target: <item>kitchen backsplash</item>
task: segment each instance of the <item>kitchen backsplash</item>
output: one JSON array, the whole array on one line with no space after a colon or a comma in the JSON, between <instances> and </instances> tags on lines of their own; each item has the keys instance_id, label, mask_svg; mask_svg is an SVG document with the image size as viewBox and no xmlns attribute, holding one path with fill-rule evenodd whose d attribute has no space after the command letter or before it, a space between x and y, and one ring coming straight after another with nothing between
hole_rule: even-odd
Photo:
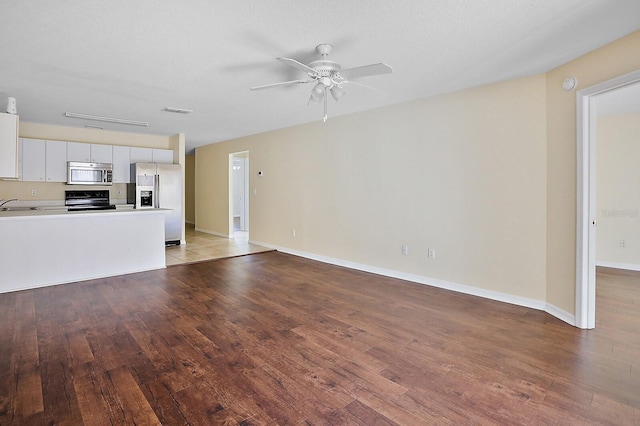
<instances>
[{"instance_id":1,"label":"kitchen backsplash","mask_svg":"<svg viewBox=\"0 0 640 426\"><path fill-rule=\"evenodd\" d=\"M9 199L16 198L20 201L14 203L19 206L20 202L25 205L37 205L39 202L45 205L64 205L65 194L65 190L80 190L84 188L97 189L108 189L110 192L110 199L113 204L121 204L126 203L127 193L127 184L114 184L111 186L95 186L67 185L63 183L32 182L12 181L4 181L0 180L0 199Z\"/></svg>"}]
</instances>

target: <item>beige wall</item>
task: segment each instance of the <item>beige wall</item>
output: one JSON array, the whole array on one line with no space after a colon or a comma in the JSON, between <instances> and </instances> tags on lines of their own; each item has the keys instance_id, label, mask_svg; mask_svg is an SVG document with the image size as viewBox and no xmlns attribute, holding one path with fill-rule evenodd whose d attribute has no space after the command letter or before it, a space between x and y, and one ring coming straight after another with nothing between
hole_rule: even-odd
<instances>
[{"instance_id":1,"label":"beige wall","mask_svg":"<svg viewBox=\"0 0 640 426\"><path fill-rule=\"evenodd\" d=\"M187 155L185 158L185 221L188 223L195 223L195 155Z\"/></svg>"},{"instance_id":2,"label":"beige wall","mask_svg":"<svg viewBox=\"0 0 640 426\"><path fill-rule=\"evenodd\" d=\"M21 201L31 202L42 201L50 202L57 205L63 205L65 197L65 190L74 189L64 183L56 182L36 182L4 181L0 180L0 199L9 199L16 198ZM111 186L94 186L90 189L102 190L107 189L110 191L110 199L119 202L126 202L127 187L126 184L114 184ZM32 195L33 190L36 194Z\"/></svg>"},{"instance_id":3,"label":"beige wall","mask_svg":"<svg viewBox=\"0 0 640 426\"><path fill-rule=\"evenodd\" d=\"M220 234L229 234L229 153L250 150L250 187L257 192L250 199L251 239L288 249L538 300L546 299L546 173L545 76L535 76L436 97L322 121L196 148L196 228ZM427 259L428 248L436 249L436 259ZM400 254L403 243L409 246L409 255Z\"/></svg>"},{"instance_id":4,"label":"beige wall","mask_svg":"<svg viewBox=\"0 0 640 426\"><path fill-rule=\"evenodd\" d=\"M251 150L251 186L259 192L251 198L251 239L380 267L384 267L541 300L572 315L575 311L576 269L576 93L562 90L562 81L569 76L577 77L581 89L640 69L640 30L542 75L343 117L332 118L324 125L320 122L199 148L196 157L196 226L206 230L228 235L228 154L235 151ZM422 258L427 246L437 249L436 261ZM402 243L409 244L410 256L397 255ZM255 173L264 168L265 177L258 179ZM292 227L296 228L298 237L291 238Z\"/></svg>"},{"instance_id":5,"label":"beige wall","mask_svg":"<svg viewBox=\"0 0 640 426\"><path fill-rule=\"evenodd\" d=\"M596 257L598 265L640 268L640 166L640 113L598 117L597 136L596 208L598 221L596 243ZM626 241L623 248L620 240Z\"/></svg>"},{"instance_id":6,"label":"beige wall","mask_svg":"<svg viewBox=\"0 0 640 426\"><path fill-rule=\"evenodd\" d=\"M640 69L640 30L553 70L546 74L547 106L547 260L547 302L570 313L575 313L576 267L576 164L577 160L576 135L576 92L567 92L562 89L562 81L569 76L577 77L579 84L578 89L586 88L621 75Z\"/></svg>"},{"instance_id":7,"label":"beige wall","mask_svg":"<svg viewBox=\"0 0 640 426\"><path fill-rule=\"evenodd\" d=\"M174 149L170 142L170 137L158 135L151 135L86 128L42 124L38 123L25 122L21 120L19 128L19 136L25 138L44 139L103 144L141 147L163 149Z\"/></svg>"}]
</instances>

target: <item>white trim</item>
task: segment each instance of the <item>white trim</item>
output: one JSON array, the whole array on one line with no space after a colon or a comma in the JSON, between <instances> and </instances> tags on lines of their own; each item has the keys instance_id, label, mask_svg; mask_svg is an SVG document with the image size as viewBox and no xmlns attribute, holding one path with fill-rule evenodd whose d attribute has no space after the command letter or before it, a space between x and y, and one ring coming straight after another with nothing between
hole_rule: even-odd
<instances>
[{"instance_id":1,"label":"white trim","mask_svg":"<svg viewBox=\"0 0 640 426\"><path fill-rule=\"evenodd\" d=\"M595 136L594 132L595 124L591 122L594 114L591 107L591 97L632 84L640 82L640 70L579 90L576 95L577 153L577 203L576 258L576 297L575 306L577 327L589 329L595 327L595 234L594 230L595 216Z\"/></svg>"},{"instance_id":2,"label":"white trim","mask_svg":"<svg viewBox=\"0 0 640 426\"><path fill-rule=\"evenodd\" d=\"M576 300L575 304L576 320L576 326L587 329L588 319L588 295L589 284L588 274L589 270L588 253L589 242L588 234L589 230L588 205L589 188L587 184L589 175L589 169L588 142L583 142L588 132L588 120L582 119L589 104L588 99L584 99L580 91L576 94L577 132L577 216L576 249ZM585 116L589 116L588 111Z\"/></svg>"},{"instance_id":3,"label":"white trim","mask_svg":"<svg viewBox=\"0 0 640 426\"><path fill-rule=\"evenodd\" d=\"M281 252L298 256L330 264L375 274L395 278L444 289L497 301L539 310L544 311L569 324L575 326L575 317L569 313L549 304L544 301L517 296L509 294L437 279L424 276L406 273L399 271L362 264L301 251L262 242L250 240L249 243L258 245L276 250Z\"/></svg>"},{"instance_id":4,"label":"white trim","mask_svg":"<svg viewBox=\"0 0 640 426\"><path fill-rule=\"evenodd\" d=\"M549 303L546 303L544 311L557 318L573 326L576 326L576 317L572 314L557 307Z\"/></svg>"},{"instance_id":5,"label":"white trim","mask_svg":"<svg viewBox=\"0 0 640 426\"><path fill-rule=\"evenodd\" d=\"M606 261L597 261L595 266L598 266L610 268L627 270L634 271L640 271L640 264L632 264L616 262Z\"/></svg>"}]
</instances>

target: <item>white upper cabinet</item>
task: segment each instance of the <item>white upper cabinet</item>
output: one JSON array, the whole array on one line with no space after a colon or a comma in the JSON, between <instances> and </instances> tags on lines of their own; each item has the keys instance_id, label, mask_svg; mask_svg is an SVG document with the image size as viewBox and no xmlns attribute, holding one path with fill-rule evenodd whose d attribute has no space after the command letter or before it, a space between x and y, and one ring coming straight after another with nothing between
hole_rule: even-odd
<instances>
[{"instance_id":1,"label":"white upper cabinet","mask_svg":"<svg viewBox=\"0 0 640 426\"><path fill-rule=\"evenodd\" d=\"M113 163L113 158L112 145L94 144L75 142L69 142L67 149L67 161L93 162L100 163Z\"/></svg>"},{"instance_id":2,"label":"white upper cabinet","mask_svg":"<svg viewBox=\"0 0 640 426\"><path fill-rule=\"evenodd\" d=\"M18 116L16 115L4 113L0 113L0 177L5 178L18 178Z\"/></svg>"},{"instance_id":3,"label":"white upper cabinet","mask_svg":"<svg viewBox=\"0 0 640 426\"><path fill-rule=\"evenodd\" d=\"M130 147L124 146L117 146L113 145L113 183L130 183Z\"/></svg>"},{"instance_id":4,"label":"white upper cabinet","mask_svg":"<svg viewBox=\"0 0 640 426\"><path fill-rule=\"evenodd\" d=\"M63 141L45 140L23 138L20 139L22 156L21 173L23 181L42 182L66 182L66 177L67 169L66 165L67 157L67 142Z\"/></svg>"},{"instance_id":5,"label":"white upper cabinet","mask_svg":"<svg viewBox=\"0 0 640 426\"><path fill-rule=\"evenodd\" d=\"M91 161L91 145L87 143L72 142L68 142L67 147L67 161L87 162Z\"/></svg>"},{"instance_id":6,"label":"white upper cabinet","mask_svg":"<svg viewBox=\"0 0 640 426\"><path fill-rule=\"evenodd\" d=\"M172 164L173 162L173 150L163 149L153 149L152 152L152 162L157 163L167 163Z\"/></svg>"},{"instance_id":7,"label":"white upper cabinet","mask_svg":"<svg viewBox=\"0 0 640 426\"><path fill-rule=\"evenodd\" d=\"M147 162L153 162L153 149L147 148L131 147L130 152L130 163Z\"/></svg>"},{"instance_id":8,"label":"white upper cabinet","mask_svg":"<svg viewBox=\"0 0 640 426\"><path fill-rule=\"evenodd\" d=\"M22 162L22 181L38 181L45 182L46 158L46 140L21 138L21 151L23 155Z\"/></svg>"},{"instance_id":9,"label":"white upper cabinet","mask_svg":"<svg viewBox=\"0 0 640 426\"><path fill-rule=\"evenodd\" d=\"M68 161L104 163L113 163L113 183L130 183L130 164L140 162L173 163L173 150L132 147L116 145L94 144L78 142L73 142L20 138L16 148L17 162L9 172L13 173L10 177L14 176L24 181L59 182L66 182ZM3 155L5 151L0 151Z\"/></svg>"},{"instance_id":10,"label":"white upper cabinet","mask_svg":"<svg viewBox=\"0 0 640 426\"><path fill-rule=\"evenodd\" d=\"M45 144L46 149L45 152L45 174L47 182L66 182L67 174L67 142L59 141L47 140Z\"/></svg>"},{"instance_id":11,"label":"white upper cabinet","mask_svg":"<svg viewBox=\"0 0 640 426\"><path fill-rule=\"evenodd\" d=\"M100 163L113 163L113 156L112 145L91 144L91 162Z\"/></svg>"}]
</instances>

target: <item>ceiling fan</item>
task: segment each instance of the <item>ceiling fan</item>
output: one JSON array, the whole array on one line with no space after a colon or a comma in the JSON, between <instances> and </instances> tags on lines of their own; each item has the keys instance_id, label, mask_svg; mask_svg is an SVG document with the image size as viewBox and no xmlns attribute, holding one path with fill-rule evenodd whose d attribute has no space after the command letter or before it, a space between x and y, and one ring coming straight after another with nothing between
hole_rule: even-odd
<instances>
[{"instance_id":1,"label":"ceiling fan","mask_svg":"<svg viewBox=\"0 0 640 426\"><path fill-rule=\"evenodd\" d=\"M307 74L306 79L293 80L252 87L250 90L258 90L275 87L298 84L315 83L310 96L308 103L312 102L319 103L324 101L324 121L327 121L327 92L331 93L332 96L336 102L346 93L343 87L344 83L355 83L351 79L355 78L392 73L392 68L384 63L378 63L352 68L342 69L341 65L333 61L328 60L327 57L331 52L333 46L329 44L321 44L316 47L317 52L321 55L321 59L313 61L306 65L294 59L288 58L276 58L281 62Z\"/></svg>"}]
</instances>

